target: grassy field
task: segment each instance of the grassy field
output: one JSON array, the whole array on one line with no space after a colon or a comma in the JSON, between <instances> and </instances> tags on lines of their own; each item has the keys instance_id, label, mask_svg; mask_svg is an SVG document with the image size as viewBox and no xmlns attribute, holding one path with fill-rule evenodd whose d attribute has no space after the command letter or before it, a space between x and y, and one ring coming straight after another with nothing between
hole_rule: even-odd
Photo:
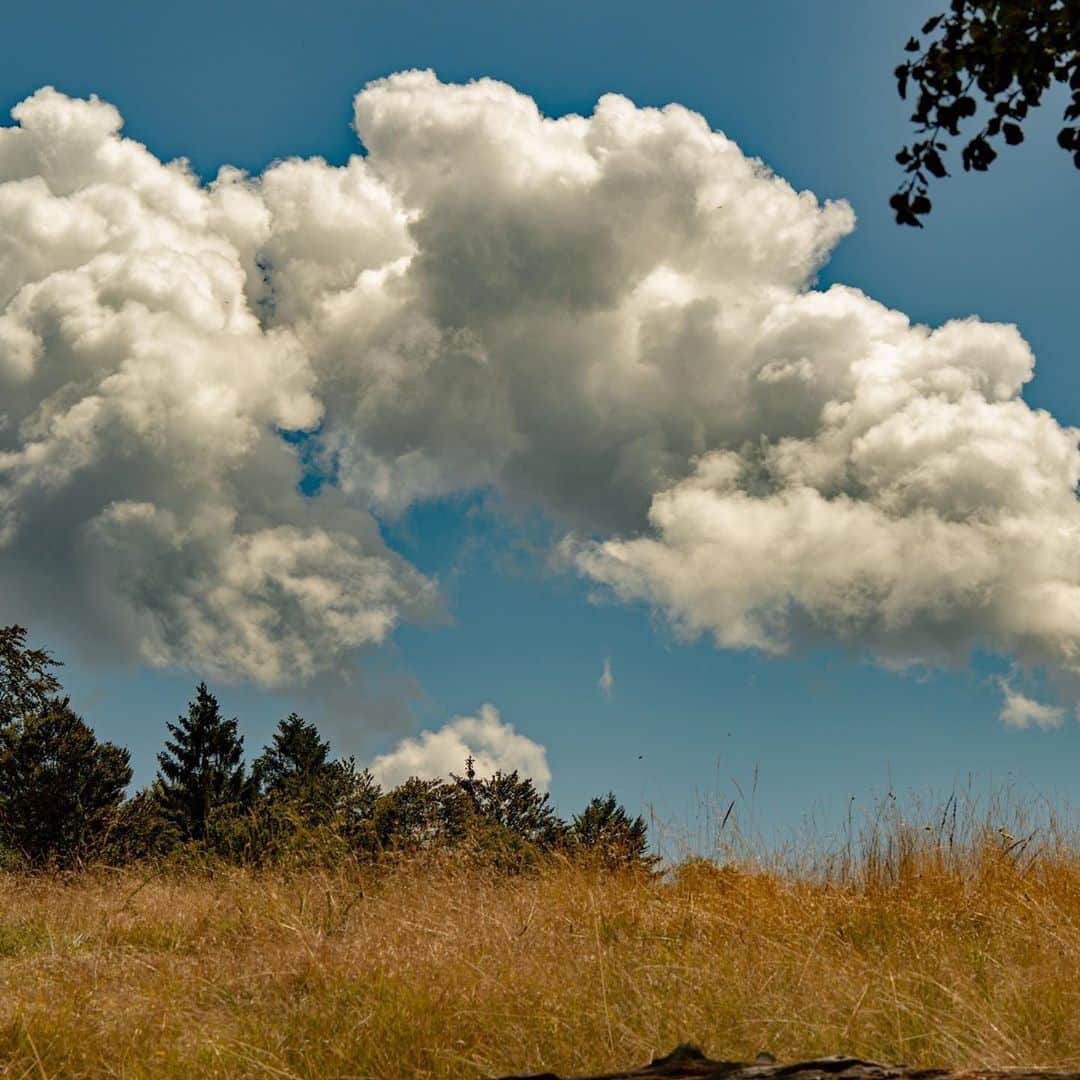
<instances>
[{"instance_id":1,"label":"grassy field","mask_svg":"<svg viewBox=\"0 0 1080 1080\"><path fill-rule=\"evenodd\" d=\"M477 1077L525 1070L578 1072L638 1064L684 1040L695 1040L714 1056L747 1058L766 1048L782 1059L837 1051L908 1064L966 1066L1080 1064L1080 855L1053 829L1018 838L1006 830L903 825L898 819L851 850L794 861L733 853L725 866L693 860L655 880L556 863L534 875L502 876L432 857L387 867L264 873L239 870L89 871L72 877L0 875L0 1066L7 1075Z\"/></svg>"}]
</instances>

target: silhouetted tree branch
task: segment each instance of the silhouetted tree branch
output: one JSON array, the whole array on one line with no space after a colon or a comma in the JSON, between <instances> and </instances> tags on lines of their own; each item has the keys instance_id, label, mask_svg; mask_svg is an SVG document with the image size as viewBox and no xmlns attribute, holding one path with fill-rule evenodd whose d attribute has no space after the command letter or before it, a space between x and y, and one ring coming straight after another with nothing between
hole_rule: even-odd
<instances>
[{"instance_id":1,"label":"silhouetted tree branch","mask_svg":"<svg viewBox=\"0 0 1080 1080\"><path fill-rule=\"evenodd\" d=\"M982 128L960 149L964 171L986 171L998 155L993 143L1001 137L1008 146L1024 141L1022 124L1031 108L1037 107L1053 82L1067 83L1072 92L1057 141L1080 169L1080 164L1080 65L1080 0L952 0L949 11L932 17L921 27L924 41L912 36L904 48L916 56L895 68L898 90L903 99L912 89L916 107L910 117L922 139L902 148L896 156L908 177L889 201L898 223L917 227L933 207L928 195L930 180L949 176L942 154L949 148L945 136L959 137L963 124L977 114L979 95L993 108Z\"/></svg>"}]
</instances>

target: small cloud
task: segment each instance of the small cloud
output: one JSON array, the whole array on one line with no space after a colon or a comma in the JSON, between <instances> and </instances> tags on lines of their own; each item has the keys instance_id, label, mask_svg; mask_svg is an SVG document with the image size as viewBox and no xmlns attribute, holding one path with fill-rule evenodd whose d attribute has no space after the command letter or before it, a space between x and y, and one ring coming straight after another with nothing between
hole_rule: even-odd
<instances>
[{"instance_id":1,"label":"small cloud","mask_svg":"<svg viewBox=\"0 0 1080 1080\"><path fill-rule=\"evenodd\" d=\"M598 685L605 697L610 698L612 695L615 681L612 671L611 662L609 657L604 657L602 668L602 673L598 681Z\"/></svg>"},{"instance_id":2,"label":"small cloud","mask_svg":"<svg viewBox=\"0 0 1080 1080\"><path fill-rule=\"evenodd\" d=\"M1024 729L1034 726L1044 730L1056 729L1062 726L1064 718L1064 709L1037 701L1016 691L1004 677L998 681L1004 697L999 717L1005 725L1019 729Z\"/></svg>"},{"instance_id":3,"label":"small cloud","mask_svg":"<svg viewBox=\"0 0 1080 1080\"><path fill-rule=\"evenodd\" d=\"M423 731L418 736L404 739L389 753L376 757L369 767L376 780L385 788L391 788L411 777L442 780L452 772L464 772L466 758L472 756L477 776L489 776L498 770L507 773L516 770L521 776L531 778L538 789L546 791L550 785L551 775L544 746L516 732L512 725L502 721L498 709L488 703L481 707L477 716L461 716L453 718L436 731Z\"/></svg>"}]
</instances>

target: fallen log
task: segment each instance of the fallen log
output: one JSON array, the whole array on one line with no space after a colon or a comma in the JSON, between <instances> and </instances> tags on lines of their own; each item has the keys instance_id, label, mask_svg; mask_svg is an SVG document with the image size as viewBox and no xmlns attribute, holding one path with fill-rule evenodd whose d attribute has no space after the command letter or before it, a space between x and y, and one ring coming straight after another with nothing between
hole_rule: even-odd
<instances>
[{"instance_id":1,"label":"fallen log","mask_svg":"<svg viewBox=\"0 0 1080 1080\"><path fill-rule=\"evenodd\" d=\"M1059 1071L1039 1069L1015 1069L954 1071L942 1069L912 1069L902 1065L888 1065L841 1056L780 1065L771 1055L761 1054L752 1064L708 1059L697 1046L683 1044L667 1055L653 1060L649 1065L636 1069L586 1077L560 1077L553 1073L534 1074L502 1077L498 1080L855 1080L1080 1080L1080 1071Z\"/></svg>"}]
</instances>

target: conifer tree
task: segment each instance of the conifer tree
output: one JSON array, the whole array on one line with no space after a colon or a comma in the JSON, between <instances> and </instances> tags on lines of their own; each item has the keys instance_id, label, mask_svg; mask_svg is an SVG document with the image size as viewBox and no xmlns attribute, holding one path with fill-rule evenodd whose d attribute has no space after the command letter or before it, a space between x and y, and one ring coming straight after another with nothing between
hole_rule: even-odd
<instances>
[{"instance_id":1,"label":"conifer tree","mask_svg":"<svg viewBox=\"0 0 1080 1080\"><path fill-rule=\"evenodd\" d=\"M319 788L325 781L333 763L329 761L330 743L321 738L315 725L306 721L294 712L279 723L272 742L254 762L252 768L252 777L259 791L265 794L284 797L294 801L307 801L315 796Z\"/></svg>"},{"instance_id":2,"label":"conifer tree","mask_svg":"<svg viewBox=\"0 0 1080 1080\"><path fill-rule=\"evenodd\" d=\"M648 855L647 826L641 815L632 820L623 806L618 803L612 792L605 797L594 797L582 813L573 817L569 837L576 846L610 866L623 865L651 866L658 860Z\"/></svg>"},{"instance_id":3,"label":"conifer tree","mask_svg":"<svg viewBox=\"0 0 1080 1080\"><path fill-rule=\"evenodd\" d=\"M166 740L165 751L159 754L158 796L167 815L175 824L185 838L200 840L206 837L208 823L215 812L239 806L246 793L243 759L243 738L238 732L236 719L225 720L221 715L216 697L209 692L205 683L199 683L195 701L190 702L188 714L167 725L172 739Z\"/></svg>"},{"instance_id":4,"label":"conifer tree","mask_svg":"<svg viewBox=\"0 0 1080 1080\"><path fill-rule=\"evenodd\" d=\"M330 743L321 738L315 725L294 713L279 723L272 742L255 761L252 768L253 787L264 800L297 814L309 824L328 824L334 821L347 830L357 817L371 816L378 793L369 774L358 772L352 760L340 761L330 760Z\"/></svg>"}]
</instances>

